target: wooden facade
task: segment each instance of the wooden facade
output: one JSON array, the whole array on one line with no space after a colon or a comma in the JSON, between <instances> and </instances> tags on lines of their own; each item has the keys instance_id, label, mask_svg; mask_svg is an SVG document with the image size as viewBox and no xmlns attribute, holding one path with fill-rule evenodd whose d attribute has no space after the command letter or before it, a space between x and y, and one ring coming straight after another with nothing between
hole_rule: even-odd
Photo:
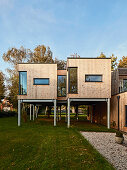
<instances>
[{"instance_id":1,"label":"wooden facade","mask_svg":"<svg viewBox=\"0 0 127 170\"><path fill-rule=\"evenodd\" d=\"M78 94L68 94L68 97L71 98L111 98L111 60L110 58L105 59L93 58L73 58L67 60L67 67L77 67L78 77ZM95 75L102 75L102 82L85 82L85 76L86 74Z\"/></svg>"},{"instance_id":2,"label":"wooden facade","mask_svg":"<svg viewBox=\"0 0 127 170\"><path fill-rule=\"evenodd\" d=\"M57 64L19 64L18 67L18 71L26 71L27 73L27 95L18 95L18 99L57 99ZM33 80L35 78L49 78L49 85L34 85Z\"/></svg>"},{"instance_id":3,"label":"wooden facade","mask_svg":"<svg viewBox=\"0 0 127 170\"><path fill-rule=\"evenodd\" d=\"M125 93L122 93L112 96L111 101L111 125L114 121L115 123L116 124L114 128L116 128L117 130L118 126L118 101L117 96L120 96L119 101L119 126L120 130L127 132L126 121L127 116L126 114L127 98L127 92L123 92Z\"/></svg>"},{"instance_id":4,"label":"wooden facade","mask_svg":"<svg viewBox=\"0 0 127 170\"><path fill-rule=\"evenodd\" d=\"M72 58L67 60L67 68L72 67L77 67L77 75L78 93L76 94L69 94L68 87L68 69L66 70L57 70L57 64L19 64L18 67L18 71L26 71L27 73L27 95L18 95L18 99L50 99L67 100L67 98L111 98L111 59L82 59L74 59ZM67 80L66 87L67 96L65 97L58 97L57 99L57 76L59 75L63 75L67 76ZM86 74L95 75L102 75L102 82L85 82L85 76ZM48 85L34 85L33 83L33 79L36 78L49 78L50 84Z\"/></svg>"},{"instance_id":5,"label":"wooden facade","mask_svg":"<svg viewBox=\"0 0 127 170\"><path fill-rule=\"evenodd\" d=\"M70 127L70 106L74 104L80 105L81 104L91 105L93 108L93 104L100 107L102 101L105 105L107 109L107 127L110 128L110 109L111 87L111 59L109 58L68 58L67 61L67 69L65 70L57 70L57 64L44 64L24 63L18 64L18 71L21 72L27 72L27 94L23 95L18 95L18 124L20 127L20 118L21 112L20 114L21 103L26 102L33 105L34 107L39 102L40 104L44 103L48 105L49 103L54 106L54 126L56 126L56 106L62 104L67 106L68 113L68 117L67 126ZM69 89L70 85L70 79L69 72L70 68L76 68L77 72L76 79L77 84L76 87L76 94L72 94ZM58 97L58 76L66 76L66 96L64 97ZM34 83L34 79L36 78L45 78L49 79L49 84L47 85L35 85ZM85 79L86 75L94 75L96 78L98 74L101 78L101 81L97 81L89 82ZM100 111L96 111L99 112L97 116L101 115L100 117L102 117L102 115ZM61 89L64 88L65 91L65 87L59 88ZM34 114L34 108L33 110L33 116ZM92 111L95 112L95 109ZM93 114L93 118L95 117ZM96 117L95 120L96 122Z\"/></svg>"}]
</instances>

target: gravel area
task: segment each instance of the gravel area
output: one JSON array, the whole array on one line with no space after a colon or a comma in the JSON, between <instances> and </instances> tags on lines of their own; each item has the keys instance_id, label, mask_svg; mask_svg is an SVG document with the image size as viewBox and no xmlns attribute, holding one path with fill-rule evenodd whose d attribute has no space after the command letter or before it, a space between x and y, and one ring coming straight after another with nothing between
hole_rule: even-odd
<instances>
[{"instance_id":1,"label":"gravel area","mask_svg":"<svg viewBox=\"0 0 127 170\"><path fill-rule=\"evenodd\" d=\"M100 153L101 154L118 170L127 170L127 135L124 135L124 142L123 144L119 144L115 143L115 133L111 133L97 132L81 132L82 135L97 149Z\"/></svg>"}]
</instances>

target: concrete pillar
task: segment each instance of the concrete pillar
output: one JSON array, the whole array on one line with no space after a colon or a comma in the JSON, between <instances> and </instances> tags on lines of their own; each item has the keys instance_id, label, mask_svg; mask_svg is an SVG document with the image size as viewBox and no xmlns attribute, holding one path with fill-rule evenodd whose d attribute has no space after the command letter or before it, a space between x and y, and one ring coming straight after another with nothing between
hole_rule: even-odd
<instances>
[{"instance_id":1,"label":"concrete pillar","mask_svg":"<svg viewBox=\"0 0 127 170\"><path fill-rule=\"evenodd\" d=\"M67 126L69 129L70 125L70 99L68 97L68 119Z\"/></svg>"},{"instance_id":2,"label":"concrete pillar","mask_svg":"<svg viewBox=\"0 0 127 170\"><path fill-rule=\"evenodd\" d=\"M54 100L54 126L56 126L56 100Z\"/></svg>"},{"instance_id":3,"label":"concrete pillar","mask_svg":"<svg viewBox=\"0 0 127 170\"><path fill-rule=\"evenodd\" d=\"M30 121L31 119L31 110L32 104L30 104Z\"/></svg>"},{"instance_id":4,"label":"concrete pillar","mask_svg":"<svg viewBox=\"0 0 127 170\"><path fill-rule=\"evenodd\" d=\"M35 107L33 103L33 121L34 119L35 111Z\"/></svg>"},{"instance_id":5,"label":"concrete pillar","mask_svg":"<svg viewBox=\"0 0 127 170\"><path fill-rule=\"evenodd\" d=\"M107 128L110 129L110 98L108 98L107 101Z\"/></svg>"},{"instance_id":6,"label":"concrete pillar","mask_svg":"<svg viewBox=\"0 0 127 170\"><path fill-rule=\"evenodd\" d=\"M19 99L18 101L18 126L22 125L21 124L21 103Z\"/></svg>"}]
</instances>

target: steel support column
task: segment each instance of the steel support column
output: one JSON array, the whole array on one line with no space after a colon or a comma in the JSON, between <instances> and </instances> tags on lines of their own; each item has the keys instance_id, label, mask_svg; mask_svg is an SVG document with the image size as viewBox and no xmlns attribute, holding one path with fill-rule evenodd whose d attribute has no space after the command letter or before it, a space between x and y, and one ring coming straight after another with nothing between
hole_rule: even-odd
<instances>
[{"instance_id":1,"label":"steel support column","mask_svg":"<svg viewBox=\"0 0 127 170\"><path fill-rule=\"evenodd\" d=\"M33 103L33 120L34 122L35 111L35 107Z\"/></svg>"},{"instance_id":2,"label":"steel support column","mask_svg":"<svg viewBox=\"0 0 127 170\"><path fill-rule=\"evenodd\" d=\"M108 98L107 101L107 128L110 129L110 98Z\"/></svg>"},{"instance_id":3,"label":"steel support column","mask_svg":"<svg viewBox=\"0 0 127 170\"><path fill-rule=\"evenodd\" d=\"M56 100L54 100L54 126L56 126Z\"/></svg>"},{"instance_id":4,"label":"steel support column","mask_svg":"<svg viewBox=\"0 0 127 170\"><path fill-rule=\"evenodd\" d=\"M68 119L67 126L69 129L70 125L70 99L68 97Z\"/></svg>"},{"instance_id":5,"label":"steel support column","mask_svg":"<svg viewBox=\"0 0 127 170\"><path fill-rule=\"evenodd\" d=\"M18 101L18 126L22 125L21 124L21 103L19 99Z\"/></svg>"}]
</instances>

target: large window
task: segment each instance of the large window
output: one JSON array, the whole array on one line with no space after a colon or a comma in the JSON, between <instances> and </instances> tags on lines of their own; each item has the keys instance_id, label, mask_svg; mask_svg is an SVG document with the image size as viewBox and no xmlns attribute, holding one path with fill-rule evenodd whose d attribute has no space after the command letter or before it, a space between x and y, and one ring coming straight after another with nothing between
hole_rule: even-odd
<instances>
[{"instance_id":1,"label":"large window","mask_svg":"<svg viewBox=\"0 0 127 170\"><path fill-rule=\"evenodd\" d=\"M69 74L69 93L77 93L77 68L72 68L74 67L70 68L72 67L68 68Z\"/></svg>"},{"instance_id":2,"label":"large window","mask_svg":"<svg viewBox=\"0 0 127 170\"><path fill-rule=\"evenodd\" d=\"M34 85L49 85L49 78L34 78Z\"/></svg>"},{"instance_id":3,"label":"large window","mask_svg":"<svg viewBox=\"0 0 127 170\"><path fill-rule=\"evenodd\" d=\"M57 90L57 96L60 97L65 97L66 95L66 76L64 75L58 75L58 79Z\"/></svg>"},{"instance_id":4,"label":"large window","mask_svg":"<svg viewBox=\"0 0 127 170\"><path fill-rule=\"evenodd\" d=\"M19 72L19 95L26 95L27 93L27 72Z\"/></svg>"},{"instance_id":5,"label":"large window","mask_svg":"<svg viewBox=\"0 0 127 170\"><path fill-rule=\"evenodd\" d=\"M102 82L102 75L85 75L85 82Z\"/></svg>"}]
</instances>

